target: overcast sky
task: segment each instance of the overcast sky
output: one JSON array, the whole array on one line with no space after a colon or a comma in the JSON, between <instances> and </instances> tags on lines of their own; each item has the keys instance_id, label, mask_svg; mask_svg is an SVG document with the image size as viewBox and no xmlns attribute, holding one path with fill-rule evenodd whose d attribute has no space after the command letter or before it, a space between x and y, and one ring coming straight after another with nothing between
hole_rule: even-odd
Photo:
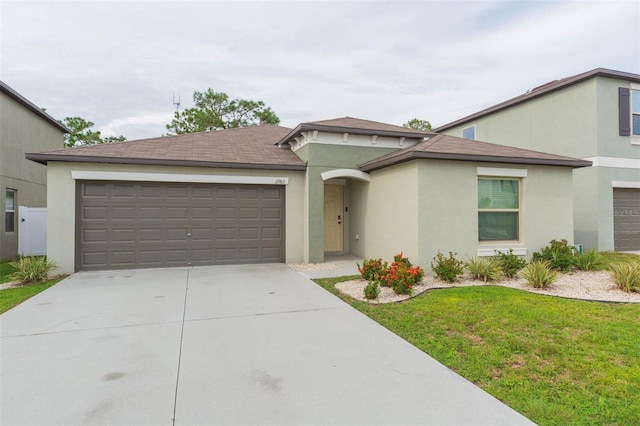
<instances>
[{"instance_id":1,"label":"overcast sky","mask_svg":"<svg viewBox=\"0 0 640 426\"><path fill-rule=\"evenodd\" d=\"M210 88L234 97L263 101L277 113L283 126L294 127L298 123L347 116L400 124L414 117L429 120L435 127L517 95L546 82L601 67L640 74L640 0L630 1L411 1L373 1L341 2L333 1L243 2L94 1L0 2L0 79L56 118L79 116L94 122L104 135L125 135L129 140L164 135L174 112L173 94L180 94L181 109L193 106L192 93Z\"/></svg>"}]
</instances>

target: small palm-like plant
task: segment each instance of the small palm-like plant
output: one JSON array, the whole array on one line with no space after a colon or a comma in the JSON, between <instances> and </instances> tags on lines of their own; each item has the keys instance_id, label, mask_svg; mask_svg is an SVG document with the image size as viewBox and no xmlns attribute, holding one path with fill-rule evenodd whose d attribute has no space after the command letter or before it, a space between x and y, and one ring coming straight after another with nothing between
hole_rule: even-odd
<instances>
[{"instance_id":1,"label":"small palm-like plant","mask_svg":"<svg viewBox=\"0 0 640 426\"><path fill-rule=\"evenodd\" d=\"M575 254L574 259L574 265L579 269L583 271L593 271L603 269L604 265L605 266L603 257L597 250L593 249L582 253Z\"/></svg>"},{"instance_id":2,"label":"small palm-like plant","mask_svg":"<svg viewBox=\"0 0 640 426\"><path fill-rule=\"evenodd\" d=\"M521 277L525 279L535 288L546 288L556 279L557 273L551 269L550 262L548 261L543 261L537 260L531 262L522 269L519 273Z\"/></svg>"},{"instance_id":3,"label":"small palm-like plant","mask_svg":"<svg viewBox=\"0 0 640 426\"><path fill-rule=\"evenodd\" d=\"M613 264L610 266L612 278L620 289L626 292L635 292L640 293L640 264L629 263L625 262L626 263Z\"/></svg>"},{"instance_id":4,"label":"small palm-like plant","mask_svg":"<svg viewBox=\"0 0 640 426\"><path fill-rule=\"evenodd\" d=\"M465 262L465 266L473 278L479 280L483 280L484 282L495 281L500 279L501 269L497 261L493 258L481 258L473 257Z\"/></svg>"},{"instance_id":5,"label":"small palm-like plant","mask_svg":"<svg viewBox=\"0 0 640 426\"><path fill-rule=\"evenodd\" d=\"M40 282L46 280L50 272L56 268L55 263L47 260L46 256L39 257L21 257L18 261L10 263L13 268L15 268L15 272L9 276L11 279L25 283L31 283Z\"/></svg>"}]
</instances>

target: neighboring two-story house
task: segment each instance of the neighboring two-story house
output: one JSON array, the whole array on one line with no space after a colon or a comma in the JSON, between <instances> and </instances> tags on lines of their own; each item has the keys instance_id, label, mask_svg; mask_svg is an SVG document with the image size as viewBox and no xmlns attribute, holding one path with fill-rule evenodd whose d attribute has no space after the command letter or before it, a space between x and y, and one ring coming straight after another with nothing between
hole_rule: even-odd
<instances>
[{"instance_id":1,"label":"neighboring two-story house","mask_svg":"<svg viewBox=\"0 0 640 426\"><path fill-rule=\"evenodd\" d=\"M592 167L576 168L573 173L575 243L600 250L635 251L640 250L640 75L601 68L545 84L514 98L437 128L436 132L504 145L580 158L593 162Z\"/></svg>"},{"instance_id":2,"label":"neighboring two-story house","mask_svg":"<svg viewBox=\"0 0 640 426\"><path fill-rule=\"evenodd\" d=\"M62 148L64 144L64 135L68 129L42 110L0 80L0 209L3 213L0 229L0 259L14 258L18 253L18 206L35 207L47 207L47 174L46 167L25 159L25 153L29 152Z\"/></svg>"}]
</instances>

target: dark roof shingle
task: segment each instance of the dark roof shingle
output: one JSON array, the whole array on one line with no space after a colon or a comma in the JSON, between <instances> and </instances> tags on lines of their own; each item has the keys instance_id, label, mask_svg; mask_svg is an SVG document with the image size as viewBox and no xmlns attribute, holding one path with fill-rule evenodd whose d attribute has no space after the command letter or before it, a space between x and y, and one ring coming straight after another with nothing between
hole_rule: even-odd
<instances>
[{"instance_id":1,"label":"dark roof shingle","mask_svg":"<svg viewBox=\"0 0 640 426\"><path fill-rule=\"evenodd\" d=\"M49 161L69 161L111 163L173 165L209 167L276 169L303 170L307 167L297 155L287 148L280 148L275 144L291 130L284 127L269 125L261 125L241 128L179 135L69 148L39 153L30 153L25 156L29 159L45 164Z\"/></svg>"},{"instance_id":2,"label":"dark roof shingle","mask_svg":"<svg viewBox=\"0 0 640 426\"><path fill-rule=\"evenodd\" d=\"M549 165L573 167L590 167L591 162L574 158L500 145L460 138L448 135L440 134L409 148L394 152L361 165L361 170L369 172L400 163L419 158L486 162L540 165Z\"/></svg>"}]
</instances>

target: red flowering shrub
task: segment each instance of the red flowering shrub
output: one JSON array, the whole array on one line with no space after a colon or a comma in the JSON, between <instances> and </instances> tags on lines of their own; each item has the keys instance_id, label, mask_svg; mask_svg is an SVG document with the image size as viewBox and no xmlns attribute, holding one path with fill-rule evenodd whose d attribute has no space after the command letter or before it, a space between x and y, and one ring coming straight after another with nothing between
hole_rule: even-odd
<instances>
[{"instance_id":1,"label":"red flowering shrub","mask_svg":"<svg viewBox=\"0 0 640 426\"><path fill-rule=\"evenodd\" d=\"M389 267L387 262L382 263L381 259L375 260L364 260L362 269L358 264L358 268L363 277L369 281L379 281L380 285L392 288L396 294L412 294L413 286L422 280L424 276L424 271L418 266L413 267L409 259L400 254L394 256L394 260Z\"/></svg>"}]
</instances>

